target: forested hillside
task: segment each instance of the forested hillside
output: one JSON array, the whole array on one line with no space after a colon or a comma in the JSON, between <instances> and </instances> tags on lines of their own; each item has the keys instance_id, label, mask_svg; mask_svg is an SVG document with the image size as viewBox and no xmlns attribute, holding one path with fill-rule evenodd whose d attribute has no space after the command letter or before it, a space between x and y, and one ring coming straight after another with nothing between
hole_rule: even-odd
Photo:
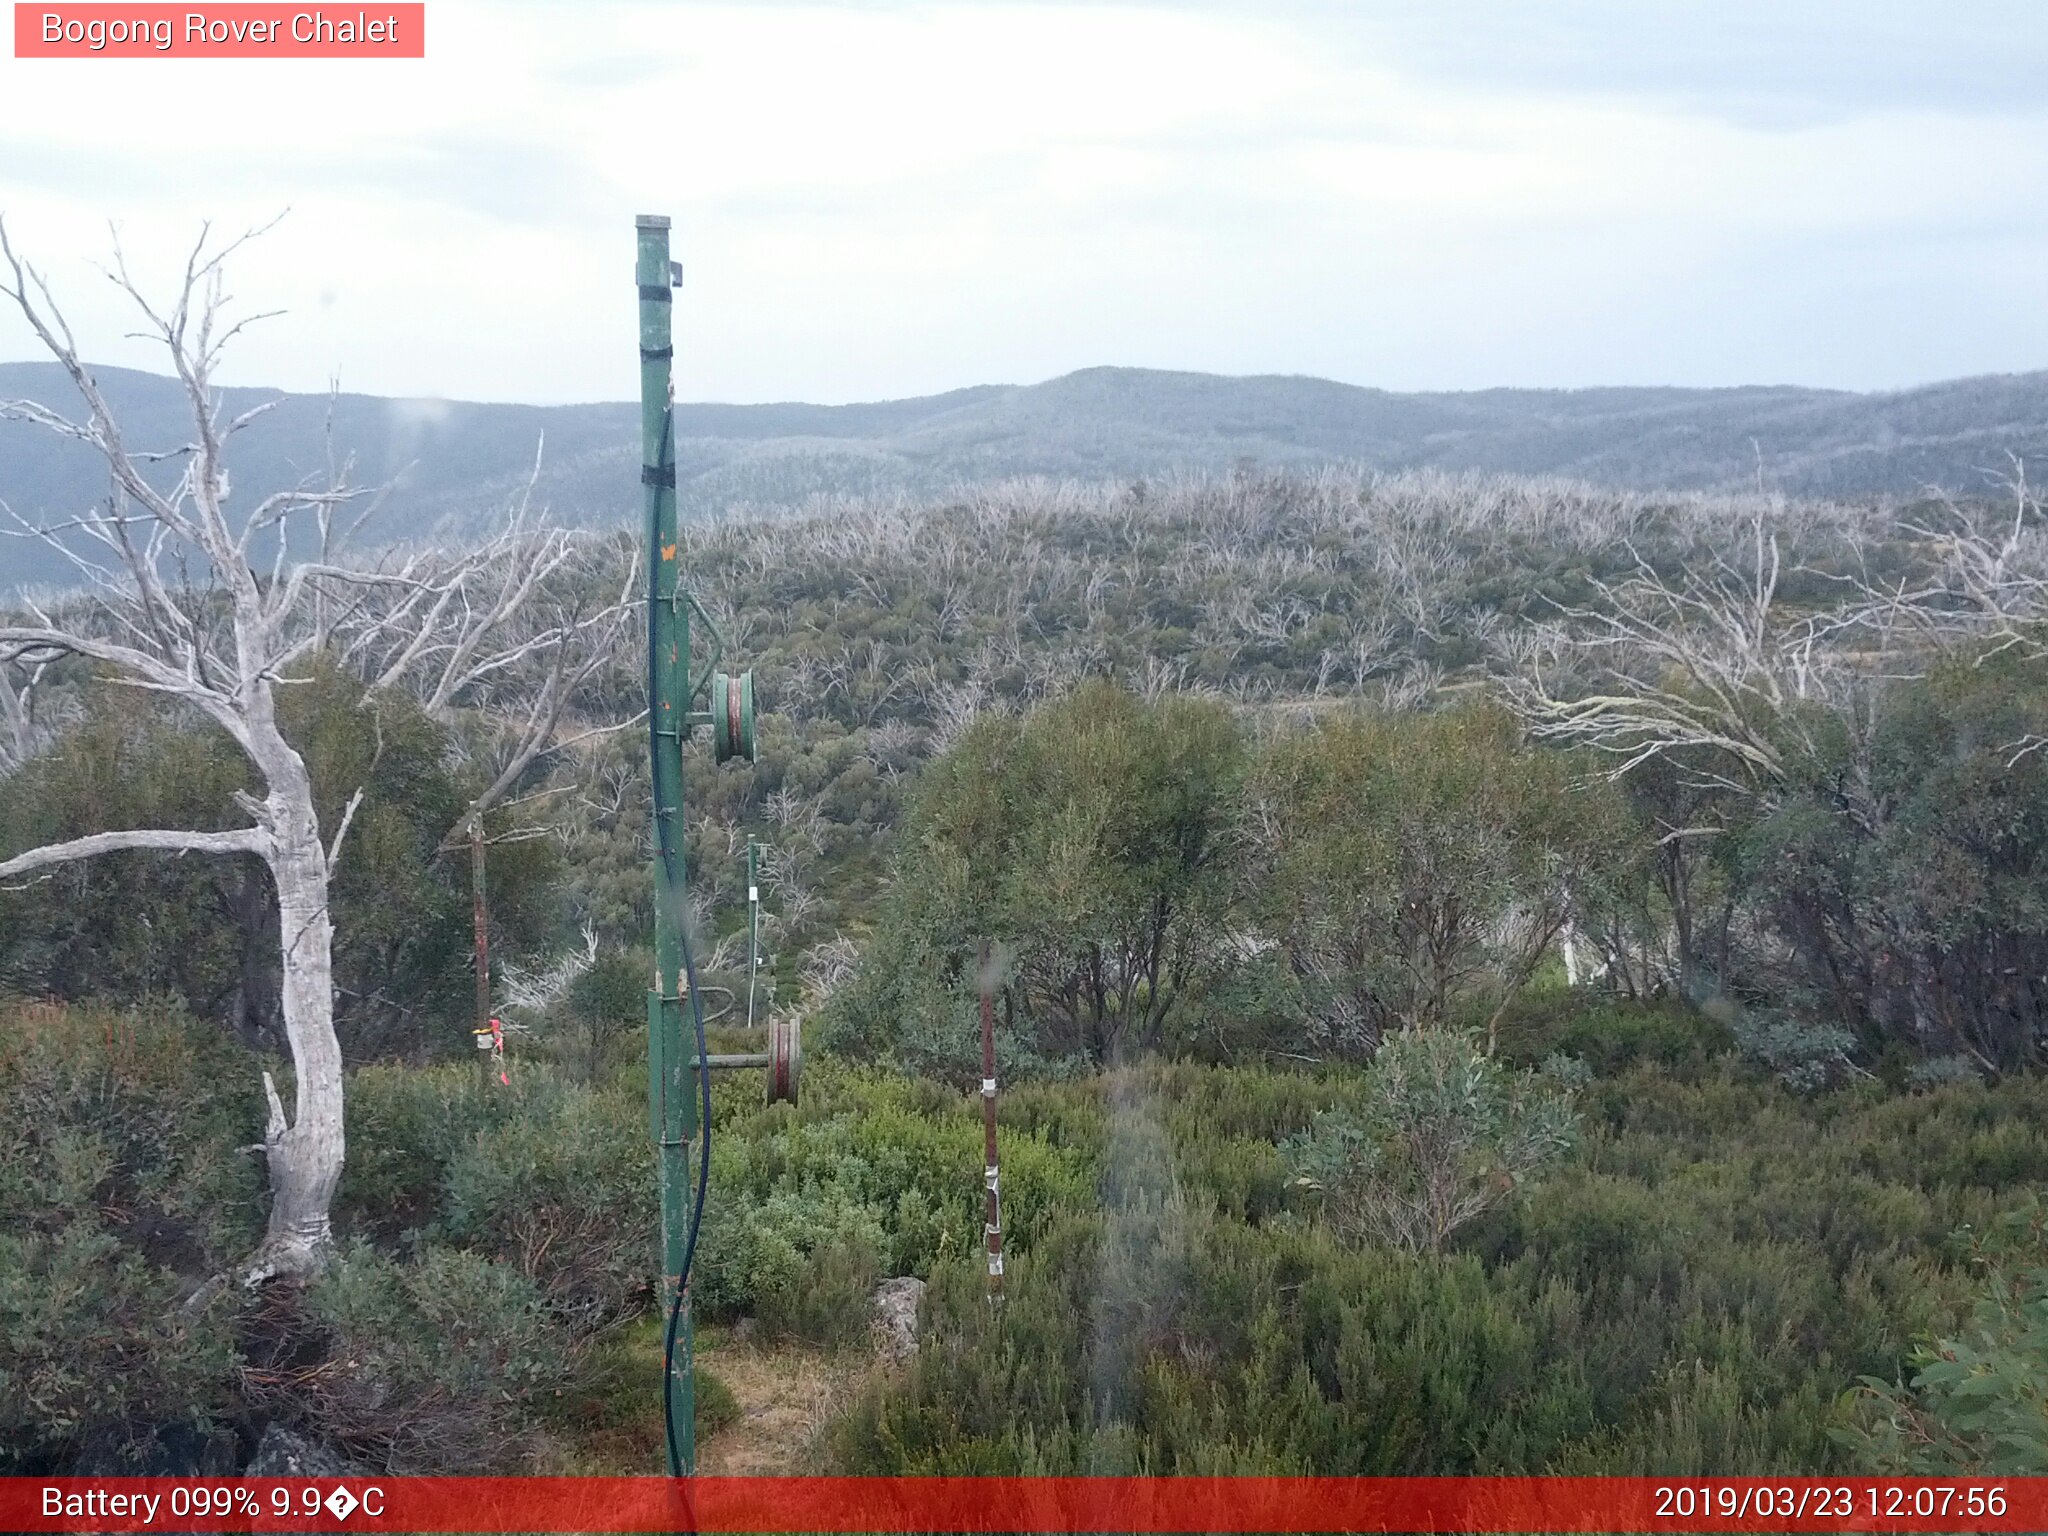
<instances>
[{"instance_id":1,"label":"forested hillside","mask_svg":"<svg viewBox=\"0 0 2048 1536\"><path fill-rule=\"evenodd\" d=\"M677 408L679 488L685 512L791 507L815 496L943 498L959 487L1024 475L1092 481L1229 470L1248 462L1267 471L1341 465L1386 472L1427 468L1567 476L1630 491L1763 489L1792 495L1915 498L1933 487L1978 494L2011 470L2011 456L2048 452L2048 374L1970 378L1880 395L1773 386L1735 389L1626 388L1402 394L1301 377L1234 377L1095 367L1032 386L978 386L925 398L840 406L684 404ZM393 486L384 531L395 538L475 529L526 486L544 442L536 493L561 522L605 530L631 521L637 406L626 403L542 407L223 389L230 413L278 400L238 441L238 472L247 490L263 495L346 459L358 484ZM13 511L30 521L64 520L105 494L104 477L88 448L0 418L0 452ZM185 440L184 401L174 380L106 367L96 377L139 448L171 449ZM71 383L51 364L0 364L0 399L21 396L67 413L76 405ZM0 543L0 587L75 578L60 556L13 538Z\"/></svg>"},{"instance_id":2,"label":"forested hillside","mask_svg":"<svg viewBox=\"0 0 2048 1536\"><path fill-rule=\"evenodd\" d=\"M947 498L695 523L681 555L766 709L756 764L688 756L688 850L715 1046L739 1047L745 838L761 837L774 1006L803 1013L814 1055L800 1105L763 1107L753 1078L720 1080L698 1305L708 1456L742 1409L718 1384L821 1355L845 1382L785 1448L800 1467L856 1471L1563 1472L2041 1469L2039 1315L2048 1287L2036 1190L2048 1171L2048 767L2039 510L2030 500L1905 506L1623 493L1503 476L1240 473L1133 483L1006 482ZM364 663L404 602L333 621L278 695L324 827L348 822L333 868L334 981L348 1132L331 1261L309 1279L221 1286L265 1230L262 1068L290 1089L275 908L255 859L128 851L40 870L0 891L0 1436L8 1470L234 1467L283 1429L360 1465L446 1471L652 1469L662 1429L650 1341L655 1201L644 1092L648 788L637 711L644 683L629 639L583 677L571 709L485 812L496 1001L511 1028L505 1084L473 1065L467 845L448 836L504 756L522 662L444 700ZM15 650L0 856L124 826L227 827L249 776L230 737L182 707L107 688L91 660ZM983 1301L976 952L996 940L1007 1303ZM628 538L591 539L544 578L553 614L601 612L630 571ZM929 1280L914 1356L873 1364L864 1321L878 1279Z\"/></svg>"}]
</instances>

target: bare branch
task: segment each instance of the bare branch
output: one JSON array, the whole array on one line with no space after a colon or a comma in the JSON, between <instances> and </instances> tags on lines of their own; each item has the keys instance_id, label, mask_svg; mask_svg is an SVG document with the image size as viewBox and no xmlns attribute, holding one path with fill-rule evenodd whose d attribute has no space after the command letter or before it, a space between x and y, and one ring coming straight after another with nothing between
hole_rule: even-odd
<instances>
[{"instance_id":1,"label":"bare branch","mask_svg":"<svg viewBox=\"0 0 2048 1536\"><path fill-rule=\"evenodd\" d=\"M205 832L149 829L100 833L34 849L0 862L0 878L31 872L40 868L121 851L150 850L188 853L268 855L273 849L269 832L260 826L221 832Z\"/></svg>"},{"instance_id":2,"label":"bare branch","mask_svg":"<svg viewBox=\"0 0 2048 1536\"><path fill-rule=\"evenodd\" d=\"M353 793L346 805L326 855L326 863L330 878L337 869L342 845L352 822L364 799L364 790L359 786Z\"/></svg>"}]
</instances>

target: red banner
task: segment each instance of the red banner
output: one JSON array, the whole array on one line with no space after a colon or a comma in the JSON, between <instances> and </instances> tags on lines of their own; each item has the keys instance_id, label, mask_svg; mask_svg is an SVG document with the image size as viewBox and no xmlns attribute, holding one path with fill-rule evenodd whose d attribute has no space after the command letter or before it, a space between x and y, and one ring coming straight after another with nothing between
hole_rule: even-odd
<instances>
[{"instance_id":1,"label":"red banner","mask_svg":"<svg viewBox=\"0 0 2048 1536\"><path fill-rule=\"evenodd\" d=\"M16 58L337 57L368 58L423 58L425 54L425 5L422 1L321 6L257 3L221 3L192 5L103 3L25 3L14 4L14 50Z\"/></svg>"},{"instance_id":2,"label":"red banner","mask_svg":"<svg viewBox=\"0 0 2048 1536\"><path fill-rule=\"evenodd\" d=\"M340 1479L0 1478L0 1528L12 1532L817 1532L1413 1532L1975 1532L2048 1530L2048 1478L1934 1480L1849 1478L696 1478L362 1478Z\"/></svg>"}]
</instances>

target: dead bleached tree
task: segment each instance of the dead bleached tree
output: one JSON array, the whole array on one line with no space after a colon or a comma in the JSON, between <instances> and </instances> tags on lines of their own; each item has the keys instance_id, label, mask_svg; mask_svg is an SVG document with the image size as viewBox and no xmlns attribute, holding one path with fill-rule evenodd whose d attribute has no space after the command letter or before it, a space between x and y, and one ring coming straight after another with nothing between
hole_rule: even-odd
<instances>
[{"instance_id":1,"label":"dead bleached tree","mask_svg":"<svg viewBox=\"0 0 2048 1536\"><path fill-rule=\"evenodd\" d=\"M336 557L345 532L337 513L360 504L344 466L231 511L227 447L268 405L226 417L212 382L223 348L259 315L232 320L222 265L251 235L221 244L202 231L167 308L150 303L117 253L111 278L141 314L144 334L161 345L189 409L191 440L163 452L129 445L43 276L18 256L0 223L0 290L72 381L84 409L72 418L35 401L0 401L0 415L33 423L93 449L110 475L105 504L52 526L15 530L42 538L72 561L83 590L0 617L0 674L9 679L4 729L16 755L33 748L20 700L44 666L69 655L91 663L101 684L156 694L200 715L232 740L252 769L258 792L233 796L245 824L218 831L166 828L108 831L0 858L0 878L17 879L69 861L134 850L255 857L269 874L280 918L282 1028L294 1068L295 1104L289 1117L269 1073L262 1074L269 1111L262 1144L272 1197L266 1235L241 1271L246 1283L318 1270L332 1245L328 1211L345 1160L342 1059L334 1027L330 889L362 791L356 791L332 827L322 827L306 762L278 726L277 692L318 654L382 666L355 668L373 683L396 684L414 664L439 666L429 700L446 703L489 676L539 670L525 741L493 781L514 782L561 717L566 694L587 676L578 644L591 634L585 623L522 620L561 545L491 540L473 557L397 552L369 567Z\"/></svg>"},{"instance_id":2,"label":"dead bleached tree","mask_svg":"<svg viewBox=\"0 0 2048 1536\"><path fill-rule=\"evenodd\" d=\"M221 264L242 241L211 249L204 234L187 262L175 303L161 311L148 302L118 263L113 279L136 301L151 335L162 342L190 405L194 439L165 455L131 451L44 279L18 257L0 225L5 294L76 386L86 413L75 421L28 400L6 402L0 411L88 445L101 455L112 478L108 502L49 535L61 550L63 531L98 549L74 557L89 595L61 608L32 607L24 621L0 625L0 659L30 667L68 653L96 662L108 682L167 696L201 713L235 742L261 782L261 795L236 795L248 824L227 830L142 829L108 832L21 852L0 862L0 878L25 875L59 863L130 849L255 856L271 875L281 918L283 1023L295 1069L295 1114L288 1119L271 1077L263 1074L269 1114L263 1141L273 1201L266 1235L246 1274L250 1280L316 1268L330 1242L329 1207L343 1165L342 1062L332 1020L330 877L340 856L349 817L323 837L306 763L278 727L275 694L283 672L312 649L312 633L302 621L311 585L355 583L357 572L286 561L283 525L293 514L351 499L339 484L277 493L231 520L225 449L261 410L224 420L210 382L222 348L246 322L227 323ZM267 575L257 571L255 542L268 530L275 534L277 557ZM181 466L169 490L143 472L151 460Z\"/></svg>"},{"instance_id":3,"label":"dead bleached tree","mask_svg":"<svg viewBox=\"0 0 2048 1536\"><path fill-rule=\"evenodd\" d=\"M635 681L606 676L623 661L639 615L637 556L617 561L605 542L535 521L523 496L501 531L460 551L426 550L411 558L415 580L370 588L332 623L333 652L374 691L400 688L413 694L429 716L449 728L461 726L463 741L476 756L482 785L449 835L461 834L511 795L541 758L645 718L591 724L574 720L573 708L602 678L637 692Z\"/></svg>"},{"instance_id":4,"label":"dead bleached tree","mask_svg":"<svg viewBox=\"0 0 2048 1536\"><path fill-rule=\"evenodd\" d=\"M1548 648L1523 645L1517 658L1523 664L1505 678L1506 692L1534 737L1610 756L1617 779L1657 757L1682 759L1686 772L1716 787L1747 795L1784 775L1787 751L1809 743L1806 704L1837 703L1874 669L1848 663L1845 636L1870 634L1871 613L1860 603L1822 614L1789 613L1778 591L1785 567L1778 535L1760 513L1752 517L1736 560L1717 552L1707 569L1669 580L1640 557L1632 574L1618 582L1593 581L1599 603L1562 609Z\"/></svg>"},{"instance_id":5,"label":"dead bleached tree","mask_svg":"<svg viewBox=\"0 0 2048 1536\"><path fill-rule=\"evenodd\" d=\"M1597 603L1566 608L1538 636L1520 635L1495 646L1506 667L1502 688L1532 737L1610 760L1610 778L1643 777L1640 805L1652 821L1651 871L1669 909L1667 933L1642 933L1628 946L1610 932L1601 958L1633 986L1638 967L1625 950L1667 953L1670 977L1686 990L1725 961L1730 907L1700 911L1708 848L1726 829L1732 807L1772 800L1798 768L1822 751L1817 733L1847 722L1859 743L1869 741L1882 678L1891 668L1900 628L1848 583L1839 606L1817 612L1788 605L1780 589L1787 568L1778 529L1759 507L1724 551L1670 578L1639 556L1630 575L1613 582L1593 580ZM1850 813L1873 826L1884 812L1869 780L1867 755L1858 752L1845 791Z\"/></svg>"},{"instance_id":6,"label":"dead bleached tree","mask_svg":"<svg viewBox=\"0 0 2048 1536\"><path fill-rule=\"evenodd\" d=\"M1901 582L1887 591L1865 590L1870 599L1898 609L1917 626L1942 642L1964 641L1988 646L1991 652L2019 648L2036 657L2048 651L2048 528L2039 492L2028 481L2024 461L2014 456L2003 502L1977 501L1964 504L1947 497L1939 498L1943 517L1911 521L1901 530L1932 555L1933 577L1922 583Z\"/></svg>"},{"instance_id":7,"label":"dead bleached tree","mask_svg":"<svg viewBox=\"0 0 2048 1536\"><path fill-rule=\"evenodd\" d=\"M1900 580L1884 590L1864 583L1861 591L1870 610L1891 617L1933 649L1967 655L1977 664L2011 652L2037 662L2048 655L2048 522L2040 495L2028 480L2024 461L2014 455L2004 500L1963 503L1941 496L1941 516L1908 523L1902 531L1931 557L1932 573L1923 580ZM2009 764L2048 747L2048 736L2032 732L2008 744Z\"/></svg>"},{"instance_id":8,"label":"dead bleached tree","mask_svg":"<svg viewBox=\"0 0 2048 1536\"><path fill-rule=\"evenodd\" d=\"M49 661L31 661L16 668L0 668L0 774L4 774L19 766L37 753L50 737L50 722L42 718L39 706L50 665Z\"/></svg>"}]
</instances>

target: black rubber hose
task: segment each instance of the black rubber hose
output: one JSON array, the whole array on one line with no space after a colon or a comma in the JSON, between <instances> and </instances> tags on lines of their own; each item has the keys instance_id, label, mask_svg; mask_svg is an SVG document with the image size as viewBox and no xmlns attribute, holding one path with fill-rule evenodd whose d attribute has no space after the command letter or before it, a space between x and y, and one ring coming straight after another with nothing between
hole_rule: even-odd
<instances>
[{"instance_id":1,"label":"black rubber hose","mask_svg":"<svg viewBox=\"0 0 2048 1536\"><path fill-rule=\"evenodd\" d=\"M691 995L701 1100L699 1175L680 1276L668 1318L664 1350L664 1422L671 1476L683 1476L675 1426L674 1381L674 1354L681 1313L697 1246L709 1176L712 1109L709 1068L703 1064L708 1054L705 1023L692 950L686 932L681 935L685 971Z\"/></svg>"},{"instance_id":2,"label":"black rubber hose","mask_svg":"<svg viewBox=\"0 0 2048 1536\"><path fill-rule=\"evenodd\" d=\"M663 1391L664 1423L670 1476L683 1475L675 1425L674 1354L683 1303L693 1265L708 1185L711 1131L711 1098L708 1068L703 1063L708 1054L705 1019L686 923L678 933L693 1013L701 1099L699 1174L686 1246L667 1323L663 1355ZM662 739L656 688L658 664L656 644L659 573L659 552L648 550L648 654L650 771L658 776ZM666 876L673 885L676 879L676 854L672 839L674 829L657 813L655 820L658 852ZM673 410L671 405L657 457L660 466L672 465Z\"/></svg>"}]
</instances>

